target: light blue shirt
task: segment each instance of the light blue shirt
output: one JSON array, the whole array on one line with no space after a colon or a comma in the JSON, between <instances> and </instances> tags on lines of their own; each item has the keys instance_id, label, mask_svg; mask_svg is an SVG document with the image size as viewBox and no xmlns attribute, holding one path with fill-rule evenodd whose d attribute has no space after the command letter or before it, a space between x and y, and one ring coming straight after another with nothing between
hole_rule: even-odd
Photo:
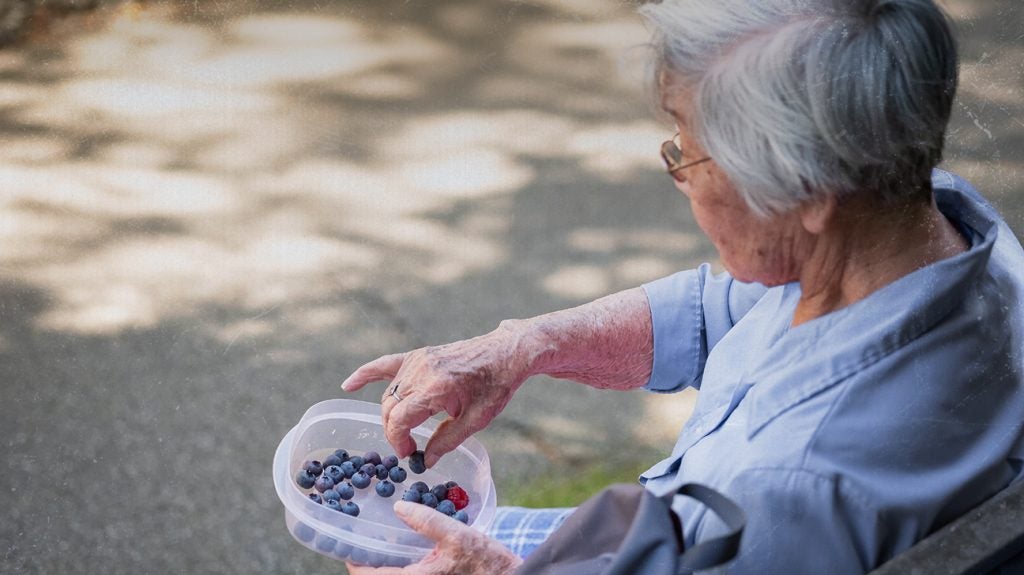
<instances>
[{"instance_id":1,"label":"light blue shirt","mask_svg":"<svg viewBox=\"0 0 1024 575\"><path fill-rule=\"evenodd\" d=\"M1024 449L1024 252L1009 228L970 185L952 174L936 170L932 181L938 206L971 242L970 251L915 271L852 305L796 327L790 326L801 288L795 283L770 289L711 274L707 265L645 285L654 326L654 364L648 390L671 393L690 386L700 389L694 411L683 428L671 456L641 475L648 489L661 494L688 480L717 488L744 508L749 520L738 557L727 572L744 574L865 573L1021 477ZM673 506L681 518L687 546L722 532L725 526L701 505L680 495Z\"/></svg>"}]
</instances>

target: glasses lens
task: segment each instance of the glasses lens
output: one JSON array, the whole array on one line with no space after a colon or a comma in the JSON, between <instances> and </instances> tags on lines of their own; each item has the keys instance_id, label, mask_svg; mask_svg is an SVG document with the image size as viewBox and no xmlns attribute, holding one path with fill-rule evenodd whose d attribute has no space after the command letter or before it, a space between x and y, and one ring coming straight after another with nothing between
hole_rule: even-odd
<instances>
[{"instance_id":1,"label":"glasses lens","mask_svg":"<svg viewBox=\"0 0 1024 575\"><path fill-rule=\"evenodd\" d=\"M662 146L661 151L662 157L668 169L671 170L681 165L682 157L681 149L672 141L666 141Z\"/></svg>"}]
</instances>

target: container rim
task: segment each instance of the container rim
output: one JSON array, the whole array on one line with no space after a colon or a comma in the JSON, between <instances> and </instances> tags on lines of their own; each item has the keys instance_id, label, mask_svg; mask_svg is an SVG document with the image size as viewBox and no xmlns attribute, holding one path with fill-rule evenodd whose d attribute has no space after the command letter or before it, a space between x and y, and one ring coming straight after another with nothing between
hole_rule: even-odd
<instances>
[{"instance_id":1,"label":"container rim","mask_svg":"<svg viewBox=\"0 0 1024 575\"><path fill-rule=\"evenodd\" d=\"M391 543L356 533L348 529L368 520L341 514L323 507L308 499L289 478L288 468L293 455L293 440L310 426L318 422L340 418L381 425L380 406L375 403L344 399L333 399L320 402L310 407L296 425L291 428L278 445L273 460L273 478L276 492L285 508L295 519L330 537L374 551L407 558L418 559L427 554L433 546L427 547L398 543ZM456 449L480 468L486 471L488 482L480 512L471 527L481 532L485 531L493 521L496 504L496 489L490 474L489 458L485 449L479 441L471 437ZM436 429L439 422L432 418L412 430L414 434L429 437ZM416 533L410 529L402 529L385 525L375 524L377 528L386 532L393 531L397 534Z\"/></svg>"}]
</instances>

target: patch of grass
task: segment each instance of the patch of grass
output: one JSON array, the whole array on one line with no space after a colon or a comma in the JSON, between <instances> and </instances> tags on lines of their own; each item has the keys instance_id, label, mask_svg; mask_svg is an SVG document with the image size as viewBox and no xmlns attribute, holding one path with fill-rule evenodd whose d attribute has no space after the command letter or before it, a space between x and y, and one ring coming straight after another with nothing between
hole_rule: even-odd
<instances>
[{"instance_id":1,"label":"patch of grass","mask_svg":"<svg viewBox=\"0 0 1024 575\"><path fill-rule=\"evenodd\" d=\"M639 474L649 467L649 463L630 463L614 467L597 464L571 472L551 473L512 485L506 486L502 495L503 505L530 507L566 507L577 506L602 489L614 483L635 483Z\"/></svg>"}]
</instances>

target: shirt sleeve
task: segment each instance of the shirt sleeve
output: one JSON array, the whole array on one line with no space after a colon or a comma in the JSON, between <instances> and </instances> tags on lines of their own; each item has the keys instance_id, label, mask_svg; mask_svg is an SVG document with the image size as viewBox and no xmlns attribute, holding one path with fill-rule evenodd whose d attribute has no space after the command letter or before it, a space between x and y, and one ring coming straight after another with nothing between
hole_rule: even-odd
<instances>
[{"instance_id":1,"label":"shirt sleeve","mask_svg":"<svg viewBox=\"0 0 1024 575\"><path fill-rule=\"evenodd\" d=\"M726 569L732 575L759 575L767 573L827 573L831 575L858 575L871 570L879 561L879 538L884 538L877 512L869 508L861 498L845 493L838 485L838 479L802 470L786 469L752 469L737 478L725 494L736 502L748 517L737 557ZM687 546L724 534L728 528L714 513L707 511L696 516L697 525L683 527L693 538L686 541Z\"/></svg>"},{"instance_id":2,"label":"shirt sleeve","mask_svg":"<svg viewBox=\"0 0 1024 575\"><path fill-rule=\"evenodd\" d=\"M727 273L712 275L709 264L703 264L696 269L680 272L644 285L652 316L654 355L651 376L644 388L656 392L676 392L688 386L699 388L707 355L714 346L753 306L768 290L762 285L736 281Z\"/></svg>"}]
</instances>

